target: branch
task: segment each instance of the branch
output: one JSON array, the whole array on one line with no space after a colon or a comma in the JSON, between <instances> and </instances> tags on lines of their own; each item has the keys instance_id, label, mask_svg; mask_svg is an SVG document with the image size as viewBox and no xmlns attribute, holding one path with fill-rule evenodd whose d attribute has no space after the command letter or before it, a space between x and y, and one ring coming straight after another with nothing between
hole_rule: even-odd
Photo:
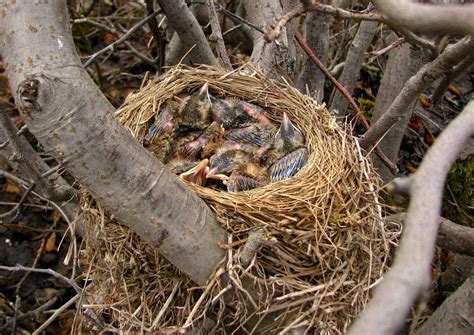
<instances>
[{"instance_id":1,"label":"branch","mask_svg":"<svg viewBox=\"0 0 474 335\"><path fill-rule=\"evenodd\" d=\"M69 20L57 18L67 18L66 2L49 2L30 5L23 1L9 5L2 5L0 9L4 14L2 25L5 41L2 50L11 88L26 124L47 151L64 163L64 167L88 189L97 201L121 222L129 227L196 283L203 285L224 256L224 251L219 248L217 242L225 240L225 235L211 211L199 197L186 187L137 141L114 117L114 109L97 88L81 65L70 31ZM28 19L29 25L23 23Z\"/></svg>"},{"instance_id":2,"label":"branch","mask_svg":"<svg viewBox=\"0 0 474 335\"><path fill-rule=\"evenodd\" d=\"M442 248L453 252L469 256L474 257L474 228L469 227L457 224L443 217L438 218L439 229L437 241L437 245ZM390 223L392 220L403 224L406 222L407 214L405 213L399 213L388 217L383 221Z\"/></svg>"},{"instance_id":3,"label":"branch","mask_svg":"<svg viewBox=\"0 0 474 335\"><path fill-rule=\"evenodd\" d=\"M367 150L372 146L397 122L402 118L409 106L413 103L426 87L443 74L447 72L461 60L468 56L474 49L474 41L469 38L464 38L455 44L450 46L436 59L423 67L412 77L408 81L390 107L376 123L364 134L360 140L360 145Z\"/></svg>"},{"instance_id":4,"label":"branch","mask_svg":"<svg viewBox=\"0 0 474 335\"><path fill-rule=\"evenodd\" d=\"M438 219L440 214L445 180L450 167L464 144L474 134L474 100L468 104L460 115L453 120L428 151L422 163L413 178L413 185L410 190L411 198L403 236L398 251L391 269L376 289L373 297L359 318L349 330L349 334L368 334L376 331L381 334L395 334L404 324L406 316L414 302L429 289L431 278L431 262L433 257L439 225Z\"/></svg>"},{"instance_id":5,"label":"branch","mask_svg":"<svg viewBox=\"0 0 474 335\"><path fill-rule=\"evenodd\" d=\"M306 53L321 70L327 77L343 95L349 102L355 111L357 116L361 121L365 129L369 129L369 125L365 117L362 112L349 93L337 80L317 57L309 47L299 32L294 35L297 41ZM375 152L382 161L393 171L398 171L398 169L394 163L390 161L382 151L377 148L376 147Z\"/></svg>"},{"instance_id":6,"label":"branch","mask_svg":"<svg viewBox=\"0 0 474 335\"><path fill-rule=\"evenodd\" d=\"M170 24L174 29L178 35L184 46L185 50L191 50L190 55L193 62L200 64L218 65L217 59L213 54L204 34L197 20L185 3L184 0L176 0L172 1L166 0L158 0L159 5L163 9Z\"/></svg>"},{"instance_id":7,"label":"branch","mask_svg":"<svg viewBox=\"0 0 474 335\"><path fill-rule=\"evenodd\" d=\"M431 102L436 105L441 99L451 83L457 77L463 73L468 70L468 69L474 62L474 57L471 55L469 55L449 72L447 73L438 85L433 92L431 96Z\"/></svg>"},{"instance_id":8,"label":"branch","mask_svg":"<svg viewBox=\"0 0 474 335\"><path fill-rule=\"evenodd\" d=\"M291 20L309 11L313 11L331 15L338 18L358 20L374 21L379 22L384 22L383 16L377 13L363 13L350 11L329 5L323 4L313 1L304 1L304 3L281 16L273 26L271 30L264 34L267 42L273 41L278 38L283 27Z\"/></svg>"},{"instance_id":9,"label":"branch","mask_svg":"<svg viewBox=\"0 0 474 335\"><path fill-rule=\"evenodd\" d=\"M373 0L375 6L386 16L388 20L398 25L403 26L416 31L430 33L436 32L474 35L474 5L454 5L454 4L438 6L417 3L407 0Z\"/></svg>"},{"instance_id":10,"label":"branch","mask_svg":"<svg viewBox=\"0 0 474 335\"><path fill-rule=\"evenodd\" d=\"M109 51L114 51L116 46L124 42L131 37L133 33L146 23L151 19L157 16L161 12L158 10L153 13L147 16L136 24L116 41L99 51L89 57L89 59L84 63L84 67L87 67L93 62L101 55ZM155 66L157 65L153 61L146 58L147 63L150 63ZM84 21L88 19L81 19ZM113 34L116 36L118 34ZM89 22L92 20L88 20Z\"/></svg>"},{"instance_id":11,"label":"branch","mask_svg":"<svg viewBox=\"0 0 474 335\"><path fill-rule=\"evenodd\" d=\"M216 44L217 53L222 62L224 67L231 70L232 66L225 46L219 21L217 14L215 5L214 0L207 0L210 12L210 22L212 30L212 33L208 40L215 40Z\"/></svg>"}]
</instances>

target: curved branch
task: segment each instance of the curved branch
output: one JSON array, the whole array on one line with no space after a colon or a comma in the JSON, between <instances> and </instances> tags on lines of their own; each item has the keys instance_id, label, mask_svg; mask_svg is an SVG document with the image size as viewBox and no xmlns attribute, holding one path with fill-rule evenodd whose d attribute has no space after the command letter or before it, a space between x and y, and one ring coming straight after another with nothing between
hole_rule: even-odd
<instances>
[{"instance_id":1,"label":"curved branch","mask_svg":"<svg viewBox=\"0 0 474 335\"><path fill-rule=\"evenodd\" d=\"M468 104L460 115L454 119L440 136L427 153L424 160L413 178L413 187L410 188L411 198L403 236L391 270L387 273L384 279L376 289L373 297L359 318L351 328L349 334L370 334L376 332L382 334L395 334L403 324L406 316L414 302L428 290L431 280L431 263L438 233L439 223L438 219L441 209L445 180L450 167L465 143L474 133L474 100Z\"/></svg>"},{"instance_id":2,"label":"curved branch","mask_svg":"<svg viewBox=\"0 0 474 335\"><path fill-rule=\"evenodd\" d=\"M474 5L447 5L439 6L415 3L408 0L374 0L375 7L384 13L388 20L400 25L419 32L424 32L431 33L435 32L452 33L462 33L470 35L474 35Z\"/></svg>"},{"instance_id":3,"label":"curved branch","mask_svg":"<svg viewBox=\"0 0 474 335\"><path fill-rule=\"evenodd\" d=\"M225 235L207 206L132 137L130 133L116 121L113 115L113 108L97 88L81 64L71 36L68 16L65 1L41 3L18 2L0 6L4 16L0 33L0 40L4 40L2 47L4 62L12 90L23 117L30 130L48 151L75 177L83 184L102 205L122 223L127 225L178 268L199 284L204 284L211 273L224 256L224 251L219 248L217 242L225 240Z\"/></svg>"}]
</instances>

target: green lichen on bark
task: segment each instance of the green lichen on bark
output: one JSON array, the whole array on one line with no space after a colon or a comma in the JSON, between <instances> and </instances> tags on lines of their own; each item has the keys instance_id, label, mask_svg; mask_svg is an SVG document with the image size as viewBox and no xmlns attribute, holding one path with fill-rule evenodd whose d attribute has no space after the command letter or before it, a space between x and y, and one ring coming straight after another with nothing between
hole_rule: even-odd
<instances>
[{"instance_id":1,"label":"green lichen on bark","mask_svg":"<svg viewBox=\"0 0 474 335\"><path fill-rule=\"evenodd\" d=\"M474 225L469 217L468 208L474 206L473 191L474 158L474 157L471 157L465 160L456 162L450 170L447 178L445 195L443 203L443 216L448 219L456 223L474 227Z\"/></svg>"}]
</instances>

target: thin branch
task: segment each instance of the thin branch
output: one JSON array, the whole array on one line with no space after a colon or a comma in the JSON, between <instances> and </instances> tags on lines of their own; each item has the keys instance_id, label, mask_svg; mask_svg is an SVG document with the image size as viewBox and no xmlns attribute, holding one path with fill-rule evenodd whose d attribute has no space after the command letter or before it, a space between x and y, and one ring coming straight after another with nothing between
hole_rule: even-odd
<instances>
[{"instance_id":1,"label":"thin branch","mask_svg":"<svg viewBox=\"0 0 474 335\"><path fill-rule=\"evenodd\" d=\"M280 35L283 28L290 20L303 14L307 11L306 7L304 5L300 4L299 6L291 10L283 15L272 28L272 30L271 30L264 35L265 41L270 42L276 40Z\"/></svg>"},{"instance_id":2,"label":"thin branch","mask_svg":"<svg viewBox=\"0 0 474 335\"><path fill-rule=\"evenodd\" d=\"M360 109L351 96L347 91L337 80L317 57L314 53L309 47L299 32L294 35L297 41L306 53L318 66L321 70L327 77L343 95L349 102L355 111L357 116L361 121L365 129L369 129L370 127L365 117ZM394 172L398 171L397 165L390 161L386 155L376 146L375 152L380 159Z\"/></svg>"},{"instance_id":3,"label":"thin branch","mask_svg":"<svg viewBox=\"0 0 474 335\"><path fill-rule=\"evenodd\" d=\"M62 312L68 308L73 304L80 298L80 294L77 294L70 299L53 313L42 325L33 332L33 335L37 335L44 331Z\"/></svg>"},{"instance_id":4,"label":"thin branch","mask_svg":"<svg viewBox=\"0 0 474 335\"><path fill-rule=\"evenodd\" d=\"M156 19L155 17L148 21L148 25L152 33L157 47L156 56L156 60L159 66L158 71L160 75L162 72L162 68L165 63L165 42L161 32L160 33L160 28ZM154 0L146 0L145 2L148 16L149 15L153 14L154 10L153 5Z\"/></svg>"},{"instance_id":5,"label":"thin branch","mask_svg":"<svg viewBox=\"0 0 474 335\"><path fill-rule=\"evenodd\" d=\"M414 76L410 78L390 107L383 115L363 136L360 140L361 146L366 150L376 143L403 115L407 109L423 91L426 87L450 69L461 60L468 56L474 49L474 41L467 36L455 44L448 47L437 59L421 68Z\"/></svg>"},{"instance_id":6,"label":"thin branch","mask_svg":"<svg viewBox=\"0 0 474 335\"><path fill-rule=\"evenodd\" d=\"M128 32L123 35L117 40L103 49L90 56L88 60L84 63L84 67L87 67L93 62L101 55L109 51L114 51L115 47L125 41L132 36L132 34L151 19L157 16L160 12L162 11L158 10L147 16L132 27ZM84 21L88 19L86 19L74 20L76 21Z\"/></svg>"},{"instance_id":7,"label":"thin branch","mask_svg":"<svg viewBox=\"0 0 474 335\"><path fill-rule=\"evenodd\" d=\"M229 17L235 21L233 22L238 22L246 25L250 27L263 34L265 34L265 31L259 27L239 16L226 9L221 5L219 3L215 3L217 10L222 12Z\"/></svg>"},{"instance_id":8,"label":"thin branch","mask_svg":"<svg viewBox=\"0 0 474 335\"><path fill-rule=\"evenodd\" d=\"M471 54L462 61L450 71L446 74L439 84L435 89L431 96L431 102L436 105L441 99L444 94L453 80L468 69L474 62L474 58Z\"/></svg>"},{"instance_id":9,"label":"thin branch","mask_svg":"<svg viewBox=\"0 0 474 335\"><path fill-rule=\"evenodd\" d=\"M452 121L431 147L413 178L413 185L410 189L411 198L403 236L398 251L391 269L376 289L373 297L359 318L349 330L349 334L369 334L375 330L381 334L395 334L405 322L405 318L416 299L425 294L430 286L431 280L431 263L437 238L444 185L447 174L458 153L474 133L474 100L468 104L460 115Z\"/></svg>"},{"instance_id":10,"label":"thin branch","mask_svg":"<svg viewBox=\"0 0 474 335\"><path fill-rule=\"evenodd\" d=\"M223 64L224 68L232 69L232 65L231 63L225 46L219 21L217 14L214 0L207 0L210 13L210 22L212 30L212 34L209 38L210 41L215 40L216 44L216 49L218 56L221 60Z\"/></svg>"},{"instance_id":11,"label":"thin branch","mask_svg":"<svg viewBox=\"0 0 474 335\"><path fill-rule=\"evenodd\" d=\"M34 183L29 186L29 188L25 191L20 200L16 205L16 206L9 211L5 213L0 214L0 219L8 218L17 212L26 200L28 196L31 192L35 186L35 184Z\"/></svg>"}]
</instances>

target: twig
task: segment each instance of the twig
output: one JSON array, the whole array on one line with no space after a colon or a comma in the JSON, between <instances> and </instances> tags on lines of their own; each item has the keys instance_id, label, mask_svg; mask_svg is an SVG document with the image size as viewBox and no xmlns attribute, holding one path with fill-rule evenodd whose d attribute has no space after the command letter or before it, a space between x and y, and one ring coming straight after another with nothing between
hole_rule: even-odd
<instances>
[{"instance_id":1,"label":"twig","mask_svg":"<svg viewBox=\"0 0 474 335\"><path fill-rule=\"evenodd\" d=\"M474 133L474 100L468 104L460 115L452 121L431 147L413 178L413 184L410 190L411 198L403 236L396 256L393 265L375 291L373 297L359 318L349 330L349 334L367 334L376 329L379 334L395 334L404 323L406 315L417 298L425 294L430 286L431 280L431 263L439 227L439 219L442 203L442 195L447 174L458 153Z\"/></svg>"},{"instance_id":2,"label":"twig","mask_svg":"<svg viewBox=\"0 0 474 335\"><path fill-rule=\"evenodd\" d=\"M220 25L215 6L214 0L207 0L210 13L210 22L212 30L212 33L208 40L215 40L216 44L216 49L218 56L222 62L224 67L228 69L232 69L232 65L229 58L224 42Z\"/></svg>"},{"instance_id":3,"label":"twig","mask_svg":"<svg viewBox=\"0 0 474 335\"><path fill-rule=\"evenodd\" d=\"M17 265L13 267L5 266L0 265L0 270L10 271L13 272L22 271L38 273L47 274L52 276L62 281L72 287L76 292L80 294L82 293L82 289L72 280L65 276L51 269L47 269L27 267L23 266L24 265L17 264Z\"/></svg>"},{"instance_id":4,"label":"twig","mask_svg":"<svg viewBox=\"0 0 474 335\"><path fill-rule=\"evenodd\" d=\"M446 74L439 84L435 89L431 97L431 103L436 104L439 102L452 81L470 67L474 62L474 57L471 55L469 55L449 72Z\"/></svg>"},{"instance_id":5,"label":"twig","mask_svg":"<svg viewBox=\"0 0 474 335\"><path fill-rule=\"evenodd\" d=\"M304 5L300 4L300 5L286 13L282 16L272 28L272 30L271 30L264 35L265 41L270 42L276 40L280 35L283 28L290 20L301 15L307 11L306 7Z\"/></svg>"},{"instance_id":6,"label":"twig","mask_svg":"<svg viewBox=\"0 0 474 335\"><path fill-rule=\"evenodd\" d=\"M50 308L57 302L58 298L59 297L53 297L53 298L47 301L42 305L33 310L23 314L16 316L16 321L12 318L6 322L5 323L1 328L0 326L0 331L4 331L5 330L9 327L15 322L18 322L33 316L36 316Z\"/></svg>"},{"instance_id":7,"label":"twig","mask_svg":"<svg viewBox=\"0 0 474 335\"><path fill-rule=\"evenodd\" d=\"M163 69L162 69L165 63L165 42L161 32L160 33L160 28L156 19L156 16L147 22L149 26L155 40L157 46L157 50L156 55L159 67L158 72L160 74L162 74ZM154 12L153 4L154 0L146 0L145 2L148 16Z\"/></svg>"},{"instance_id":8,"label":"twig","mask_svg":"<svg viewBox=\"0 0 474 335\"><path fill-rule=\"evenodd\" d=\"M217 10L221 11L222 12L226 15L240 23L242 23L250 27L263 34L265 34L265 32L264 30L248 21L226 9L221 5L219 3L215 3Z\"/></svg>"},{"instance_id":9,"label":"twig","mask_svg":"<svg viewBox=\"0 0 474 335\"><path fill-rule=\"evenodd\" d=\"M321 70L326 76L335 86L348 101L353 108L356 113L357 117L359 117L365 129L369 129L369 124L358 106L355 102L350 94L337 80L317 57L312 50L311 50L302 36L298 31L295 35L296 40L306 53L312 60Z\"/></svg>"},{"instance_id":10,"label":"twig","mask_svg":"<svg viewBox=\"0 0 474 335\"><path fill-rule=\"evenodd\" d=\"M299 32L298 31L295 35L296 40L306 53L318 66L321 70L331 81L335 86L343 95L349 102L355 111L357 116L361 121L363 125L366 130L370 128L368 123L362 112L355 102L352 97L347 91L337 80L317 57L314 53L309 47ZM398 171L397 166L376 146L375 152L385 165L395 172Z\"/></svg>"},{"instance_id":11,"label":"twig","mask_svg":"<svg viewBox=\"0 0 474 335\"><path fill-rule=\"evenodd\" d=\"M60 314L79 299L80 295L81 294L77 294L69 300L54 312L40 327L33 332L33 335L37 335L39 334L47 328L59 315Z\"/></svg>"},{"instance_id":12,"label":"twig","mask_svg":"<svg viewBox=\"0 0 474 335\"><path fill-rule=\"evenodd\" d=\"M397 47L405 42L405 38L401 37L402 38L399 38L395 41L389 45L384 48L383 48L379 50L373 51L369 54L372 56L368 61L368 63L370 63L374 62L375 59L383 55Z\"/></svg>"},{"instance_id":13,"label":"twig","mask_svg":"<svg viewBox=\"0 0 474 335\"><path fill-rule=\"evenodd\" d=\"M117 40L111 44L101 50L90 56L88 60L84 63L84 67L88 67L91 63L95 61L97 57L109 51L113 51L115 47L125 41L137 30L151 19L158 15L158 14L162 11L158 10L147 16L136 24ZM85 19L80 19L83 20Z\"/></svg>"},{"instance_id":14,"label":"twig","mask_svg":"<svg viewBox=\"0 0 474 335\"><path fill-rule=\"evenodd\" d=\"M24 192L20 200L16 205L16 206L9 211L5 213L0 214L0 219L6 218L12 215L21 207L26 200L26 199L35 186L35 185L33 182L26 191L27 192Z\"/></svg>"}]
</instances>

